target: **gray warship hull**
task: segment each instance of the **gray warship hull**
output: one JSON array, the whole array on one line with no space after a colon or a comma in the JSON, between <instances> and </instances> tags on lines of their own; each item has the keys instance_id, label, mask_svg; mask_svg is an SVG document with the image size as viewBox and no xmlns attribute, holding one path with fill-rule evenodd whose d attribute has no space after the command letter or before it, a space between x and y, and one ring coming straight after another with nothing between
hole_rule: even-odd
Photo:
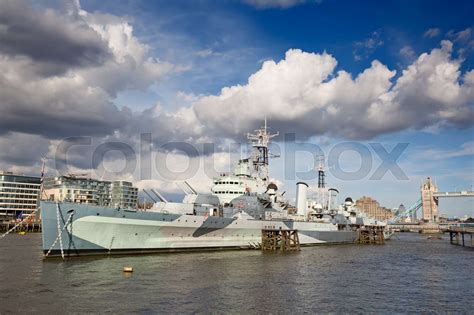
<instances>
[{"instance_id":1,"label":"gray warship hull","mask_svg":"<svg viewBox=\"0 0 474 315\"><path fill-rule=\"evenodd\" d=\"M41 201L43 252L49 257L59 256L62 252L65 256L75 256L99 254L128 254L206 250L239 249L248 249L257 247L261 242L261 229L297 229L301 245L341 244L356 242L358 232L343 228L337 224L283 220L265 220L242 218L230 218L210 216L172 214L163 212L143 211L104 207L73 203L59 203L47 201Z\"/></svg>"}]
</instances>

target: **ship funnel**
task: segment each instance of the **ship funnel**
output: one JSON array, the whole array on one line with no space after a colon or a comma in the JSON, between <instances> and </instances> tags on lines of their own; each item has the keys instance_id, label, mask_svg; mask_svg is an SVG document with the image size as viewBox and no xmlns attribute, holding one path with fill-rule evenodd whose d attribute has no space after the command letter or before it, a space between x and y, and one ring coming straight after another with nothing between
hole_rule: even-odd
<instances>
[{"instance_id":1,"label":"ship funnel","mask_svg":"<svg viewBox=\"0 0 474 315\"><path fill-rule=\"evenodd\" d=\"M306 215L307 199L307 193L308 185L303 182L299 182L295 185L297 185L296 196L296 200L297 214L305 216Z\"/></svg>"}]
</instances>

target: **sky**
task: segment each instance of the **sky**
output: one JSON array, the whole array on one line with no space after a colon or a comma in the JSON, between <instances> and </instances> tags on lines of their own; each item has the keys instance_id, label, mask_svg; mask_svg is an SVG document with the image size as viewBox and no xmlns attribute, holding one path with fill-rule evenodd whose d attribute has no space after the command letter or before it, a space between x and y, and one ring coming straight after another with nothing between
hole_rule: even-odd
<instances>
[{"instance_id":1,"label":"sky","mask_svg":"<svg viewBox=\"0 0 474 315\"><path fill-rule=\"evenodd\" d=\"M216 173L231 170L237 159L248 153L245 134L261 126L266 117L272 132L280 132L271 148L281 157L271 160L271 178L293 199L296 181L303 180L314 186L319 156L324 155L328 185L340 188L341 198L371 196L387 207L410 206L420 197L420 182L430 175L442 191L473 190L474 180L474 4L470 1L340 1L326 0L118 1L0 0L0 169L39 176L42 158L46 159L47 176L75 172L106 179L132 180L139 188L156 188L172 197L178 194L177 181L188 180L199 192L208 190ZM446 216L474 215L474 199L440 200L440 213Z\"/></svg>"}]
</instances>

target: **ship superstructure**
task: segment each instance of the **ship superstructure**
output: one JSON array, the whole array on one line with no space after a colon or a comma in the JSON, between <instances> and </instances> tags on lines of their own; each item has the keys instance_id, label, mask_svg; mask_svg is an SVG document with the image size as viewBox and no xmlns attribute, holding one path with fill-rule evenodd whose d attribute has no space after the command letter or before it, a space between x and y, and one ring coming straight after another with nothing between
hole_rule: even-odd
<instances>
[{"instance_id":1,"label":"ship superstructure","mask_svg":"<svg viewBox=\"0 0 474 315\"><path fill-rule=\"evenodd\" d=\"M218 197L222 205L228 205L234 199L247 193L264 193L269 183L269 156L270 158L269 146L270 140L278 135L278 133L272 134L268 133L267 121L265 118L264 126L253 133L247 133L247 139L251 142L252 150L250 157L239 160L232 174L221 174L217 177L213 179L213 186L211 190L214 195Z\"/></svg>"},{"instance_id":2,"label":"ship superstructure","mask_svg":"<svg viewBox=\"0 0 474 315\"><path fill-rule=\"evenodd\" d=\"M189 184L185 183L186 195L182 202L169 202L158 192L151 190L157 198L156 204L149 210L125 209L118 207L105 207L65 202L41 201L43 224L43 249L46 255L77 255L101 253L111 254L120 253L241 248L255 248L260 244L263 230L273 229L280 230L297 230L300 245L351 243L357 240L357 227L366 224L366 219L358 215L351 199L347 198L343 205L337 206L335 201L338 190L331 188L326 190L323 169L319 169L319 178L316 199L308 198L309 184L301 182L297 182L296 213L290 210L292 208L276 185L269 180L269 140L279 134L268 134L266 121L264 127L247 136L253 148L249 158L239 160L233 174L222 175L216 178L210 194L199 194Z\"/></svg>"}]
</instances>

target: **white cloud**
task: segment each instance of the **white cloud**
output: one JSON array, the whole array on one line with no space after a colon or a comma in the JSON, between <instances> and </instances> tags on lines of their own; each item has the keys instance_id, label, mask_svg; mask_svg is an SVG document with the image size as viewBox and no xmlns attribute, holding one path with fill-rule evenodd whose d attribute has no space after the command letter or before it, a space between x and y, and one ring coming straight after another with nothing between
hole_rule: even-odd
<instances>
[{"instance_id":1,"label":"white cloud","mask_svg":"<svg viewBox=\"0 0 474 315\"><path fill-rule=\"evenodd\" d=\"M42 157L47 157L49 141L41 136L21 133L11 133L0 137L0 162L0 169L15 171L11 167L13 166L17 169L25 168L22 172L26 170L35 172L34 170L36 166L36 173L39 174L40 172L38 165L34 166L32 165L40 163Z\"/></svg>"},{"instance_id":2,"label":"white cloud","mask_svg":"<svg viewBox=\"0 0 474 315\"><path fill-rule=\"evenodd\" d=\"M451 60L452 43L448 41L442 41L441 49L434 49L429 53L424 53L411 65L406 69L398 80L392 91L395 95L393 105L396 110L396 117L405 121L407 126L424 127L432 125L438 122L443 122L457 124L472 124L472 108L469 104L473 101L472 82L468 80L461 84L460 60ZM472 71L466 74L470 79Z\"/></svg>"},{"instance_id":3,"label":"white cloud","mask_svg":"<svg viewBox=\"0 0 474 315\"><path fill-rule=\"evenodd\" d=\"M259 9L277 8L284 9L285 9L296 6L301 4L313 2L314 3L318 3L318 4L322 2L322 0L312 0L314 1L308 0L244 0L242 1Z\"/></svg>"},{"instance_id":4,"label":"white cloud","mask_svg":"<svg viewBox=\"0 0 474 315\"><path fill-rule=\"evenodd\" d=\"M144 179L140 178L138 170L133 175L138 187L142 189L156 188L165 193L182 193L181 189L174 183L179 182L186 180L197 192L209 192L212 186L212 178L223 172L231 172L231 160L233 155L228 152L217 152L207 156L191 157L187 157L177 152L171 152L167 153L159 152L152 153L152 161L155 161L155 165L152 166L153 170L150 174L152 178ZM167 171L162 171L166 164Z\"/></svg>"},{"instance_id":5,"label":"white cloud","mask_svg":"<svg viewBox=\"0 0 474 315\"><path fill-rule=\"evenodd\" d=\"M24 47L20 47L24 53L16 55L3 52L0 56L0 98L2 102L2 114L0 118L0 130L4 135L0 144L1 148L10 148L11 144L20 141L22 145L0 155L4 164L25 157L24 165L33 165L40 157L28 152L29 148L53 155L59 138L71 135L92 135L99 141L123 141L136 144L142 132L151 132L155 151L160 151L159 145L172 141L183 141L194 144L225 139L241 140L246 132L260 125L264 117L268 118L273 128L282 132L294 132L303 137L320 135L353 139L370 138L382 134L412 128L442 127L447 124L464 126L472 123L472 103L474 99L474 70L461 74L461 60L453 60L451 56L452 43L444 40L441 47L420 55L396 78L396 72L375 59L362 73L355 75L337 67L337 58L327 53L310 53L295 49L287 50L284 60L263 62L261 69L251 75L245 84L224 87L215 95L194 95L181 92L176 95L177 110L168 110L158 104L145 110L133 112L127 108L119 110L111 101L116 93L125 89L142 89L159 81L180 67L152 58L149 47L133 35L133 27L127 20L117 16L84 12L76 7L69 12L74 25L87 28L87 34L81 36L82 58L89 53L88 38L93 38L92 47L104 49L100 63L76 62L72 60L61 64L61 71L49 71L50 63L40 62ZM89 170L86 155L77 153L70 158L74 160L73 170ZM373 36L359 45L365 49L374 49L383 44L375 31ZM171 163L177 167L184 165L178 156L171 156ZM226 164L227 160L217 153L209 156ZM204 189L208 183L200 182L197 175L194 184ZM127 174L136 181L143 180L135 174ZM66 23L62 18L54 23ZM206 56L213 51L201 52ZM158 182L166 179L152 178ZM39 150L38 146L49 150Z\"/></svg>"},{"instance_id":6,"label":"white cloud","mask_svg":"<svg viewBox=\"0 0 474 315\"><path fill-rule=\"evenodd\" d=\"M9 56L24 56L30 58L43 67L45 74L47 69L50 75L64 72L69 68L93 66L99 65L108 58L110 53L98 34L86 23L75 16L60 13L54 10L36 10L30 7L26 1L20 0L5 0L0 2L0 53Z\"/></svg>"},{"instance_id":7,"label":"white cloud","mask_svg":"<svg viewBox=\"0 0 474 315\"><path fill-rule=\"evenodd\" d=\"M310 136L322 134L347 138L369 138L382 134L410 128L422 128L440 123L458 125L472 124L472 109L469 104L473 99L473 71L466 73L461 84L460 61L451 59L452 44L448 41L443 41L441 47L419 56L414 63L409 66L395 82L392 81L396 73L378 61L373 61L371 66L354 78L348 72L341 70L335 73L337 62L335 58L326 53L321 54L307 53L297 49L288 50L284 59L277 63L273 61L264 62L261 69L249 77L247 84L222 88L221 94L202 97L193 106L197 122L202 124L204 133L232 137L253 128L266 116L278 130L293 132L303 136Z\"/></svg>"},{"instance_id":8,"label":"white cloud","mask_svg":"<svg viewBox=\"0 0 474 315\"><path fill-rule=\"evenodd\" d=\"M456 42L467 42L470 38L471 40L472 30L470 27L467 28L461 31L457 32L452 31L452 30L448 32L447 36L451 38Z\"/></svg>"},{"instance_id":9,"label":"white cloud","mask_svg":"<svg viewBox=\"0 0 474 315\"><path fill-rule=\"evenodd\" d=\"M203 49L196 52L195 55L201 57L201 58L205 58L211 56L221 56L222 54L218 52L215 52L213 49L209 48L205 48L207 49Z\"/></svg>"},{"instance_id":10,"label":"white cloud","mask_svg":"<svg viewBox=\"0 0 474 315\"><path fill-rule=\"evenodd\" d=\"M358 61L366 59L380 46L384 44L383 40L381 39L381 35L380 31L375 31L371 33L369 37L365 39L360 41L356 41L354 44L353 55L355 60Z\"/></svg>"},{"instance_id":11,"label":"white cloud","mask_svg":"<svg viewBox=\"0 0 474 315\"><path fill-rule=\"evenodd\" d=\"M425 32L423 36L429 38L433 38L439 35L441 31L439 28L431 28L429 29Z\"/></svg>"},{"instance_id":12,"label":"white cloud","mask_svg":"<svg viewBox=\"0 0 474 315\"><path fill-rule=\"evenodd\" d=\"M402 56L409 60L413 60L416 56L415 57L415 53L412 47L408 45L406 45L402 47L399 52Z\"/></svg>"},{"instance_id":13,"label":"white cloud","mask_svg":"<svg viewBox=\"0 0 474 315\"><path fill-rule=\"evenodd\" d=\"M150 57L149 48L146 44L140 42L133 34L133 26L124 19L116 16L97 13L90 13L79 9L79 14L87 23L91 28L95 30L106 43L113 54L114 58L109 60L101 68L88 69L84 69L81 73L91 84L100 86L110 94L115 96L116 92L126 89L143 89L163 78L166 75L175 71L180 71L186 69L183 67L178 67L172 64L155 59L157 58Z\"/></svg>"},{"instance_id":14,"label":"white cloud","mask_svg":"<svg viewBox=\"0 0 474 315\"><path fill-rule=\"evenodd\" d=\"M413 154L413 159L426 160L445 160L458 157L470 156L474 156L474 141L469 141L462 144L458 149L454 150L445 150L429 148L424 148Z\"/></svg>"},{"instance_id":15,"label":"white cloud","mask_svg":"<svg viewBox=\"0 0 474 315\"><path fill-rule=\"evenodd\" d=\"M72 135L109 135L124 123L128 113L118 110L112 101L117 92L129 89L144 89L160 80L168 74L182 69L174 65L157 60L149 55L149 48L133 35L133 27L126 19L111 15L85 12L78 7L70 6L67 15L50 9L43 11L29 7L21 0L2 2L0 25L6 25L7 34L0 38L0 94L4 113L0 117L0 133L15 131L42 135L52 139ZM22 42L23 34L38 33L42 40L32 43ZM22 17L24 21L22 25L18 26L16 17ZM50 46L50 42L54 42L53 50ZM99 60L93 62L88 59Z\"/></svg>"},{"instance_id":16,"label":"white cloud","mask_svg":"<svg viewBox=\"0 0 474 315\"><path fill-rule=\"evenodd\" d=\"M451 30L447 33L447 37L454 43L457 49L457 53L460 59L466 59L467 55L473 51L474 51L474 40L472 36L472 27L467 28L458 32Z\"/></svg>"}]
</instances>

